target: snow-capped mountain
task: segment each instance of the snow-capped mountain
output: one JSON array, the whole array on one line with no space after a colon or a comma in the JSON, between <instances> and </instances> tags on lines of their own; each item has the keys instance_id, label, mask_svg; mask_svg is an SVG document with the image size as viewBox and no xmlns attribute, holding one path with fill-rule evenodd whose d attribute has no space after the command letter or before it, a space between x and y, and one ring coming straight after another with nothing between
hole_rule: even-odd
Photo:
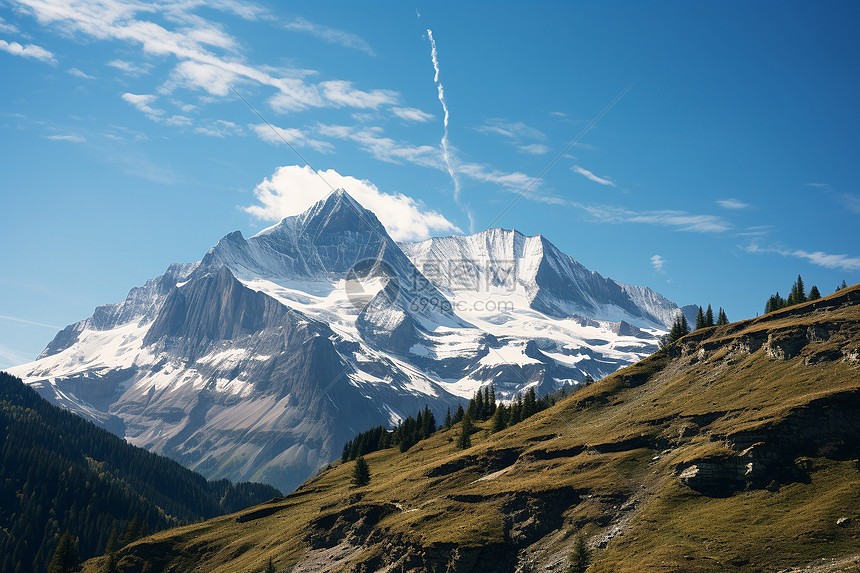
<instances>
[{"instance_id":1,"label":"snow-capped mountain","mask_svg":"<svg viewBox=\"0 0 860 573\"><path fill-rule=\"evenodd\" d=\"M508 399L531 385L543 392L609 374L655 350L657 338L678 311L677 306L648 288L622 285L586 269L543 238L495 228L469 237L449 237L398 246L377 219L344 191L336 191L309 209L247 239L237 231L226 236L197 263L170 266L165 274L131 290L124 302L98 307L92 317L63 329L34 362L10 369L51 400L101 424L135 444L174 458L209 477L264 481L288 491L338 455L343 443L359 431L378 424L391 424L427 405L440 414L485 384L494 383L498 394Z\"/></svg>"}]
</instances>

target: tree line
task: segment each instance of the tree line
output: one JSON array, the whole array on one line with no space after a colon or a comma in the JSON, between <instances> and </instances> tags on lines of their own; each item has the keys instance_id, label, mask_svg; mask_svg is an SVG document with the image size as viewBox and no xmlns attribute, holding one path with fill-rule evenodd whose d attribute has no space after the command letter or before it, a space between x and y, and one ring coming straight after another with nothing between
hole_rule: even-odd
<instances>
[{"instance_id":1,"label":"tree line","mask_svg":"<svg viewBox=\"0 0 860 573\"><path fill-rule=\"evenodd\" d=\"M799 275L793 285L787 298L783 298L778 291L769 297L765 305L765 314L791 306L805 302L820 299L821 295L817 286L813 285L808 295L805 292L805 286L801 275ZM842 284L835 289L838 291L848 287L843 279Z\"/></svg>"},{"instance_id":2,"label":"tree line","mask_svg":"<svg viewBox=\"0 0 860 573\"><path fill-rule=\"evenodd\" d=\"M50 404L19 379L0 371L0 571L17 573L70 571L71 564L104 553L112 539L122 545L147 533L235 511L280 495L276 489L262 484L232 484L226 480L211 481L171 460L130 445L119 437L76 415Z\"/></svg>"},{"instance_id":3,"label":"tree line","mask_svg":"<svg viewBox=\"0 0 860 573\"><path fill-rule=\"evenodd\" d=\"M699 305L695 325L696 330L709 327L727 325L729 322L727 315L722 307L720 307L715 321L712 307L709 303L706 311ZM659 345L661 348L676 341L687 334L691 332L690 325L683 312L679 312L670 330L667 334L660 338Z\"/></svg>"},{"instance_id":4,"label":"tree line","mask_svg":"<svg viewBox=\"0 0 860 573\"><path fill-rule=\"evenodd\" d=\"M455 424L461 424L456 445L461 449L471 448L471 435L478 430L474 423L490 421L489 432L494 433L514 425L553 405L568 394L564 388L538 399L533 387L518 396L508 405L497 400L494 386L491 384L476 392L465 409L461 403L453 413L448 409L442 426L437 429L435 417L427 406L415 415L402 420L392 431L381 425L359 433L344 445L341 458L342 463L361 459L361 463L355 466L361 469L361 475L353 476L353 483L363 483L366 468L363 456L372 452L395 447L404 452L422 440L426 439L438 431L450 430ZM589 375L584 382L590 383L593 381Z\"/></svg>"},{"instance_id":5,"label":"tree line","mask_svg":"<svg viewBox=\"0 0 860 573\"><path fill-rule=\"evenodd\" d=\"M350 461L369 453L380 450L398 446L401 452L404 452L421 440L429 437L437 430L435 417L430 409L426 406L415 417L409 416L403 420L391 431L382 426L378 426L362 432L344 445L341 458L342 462Z\"/></svg>"}]
</instances>

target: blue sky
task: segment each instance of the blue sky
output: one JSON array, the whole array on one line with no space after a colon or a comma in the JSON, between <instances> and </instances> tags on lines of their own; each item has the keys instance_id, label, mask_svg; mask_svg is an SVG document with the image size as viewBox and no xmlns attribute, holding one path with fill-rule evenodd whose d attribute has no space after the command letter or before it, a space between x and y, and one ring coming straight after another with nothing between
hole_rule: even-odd
<instances>
[{"instance_id":1,"label":"blue sky","mask_svg":"<svg viewBox=\"0 0 860 573\"><path fill-rule=\"evenodd\" d=\"M162 273L169 263L198 260L222 236L237 229L248 236L312 202L326 187L280 139L285 138L332 185L353 185L358 199L374 211L398 239L484 230L620 92L632 84L626 94L493 225L545 236L589 268L623 282L648 285L677 302L724 306L732 320L756 316L773 290L787 291L798 272L827 295L844 279L850 284L860 281L860 192L857 172L860 87L860 7L853 2L605 3L317 3L302 5L186 0L145 3L123 0L7 0L0 3L0 198L0 266L0 368L34 358L60 327L89 316L96 305L122 300L128 289ZM278 136L231 91L235 88L278 132ZM439 84L449 115L446 135ZM436 43L437 78L428 29Z\"/></svg>"}]
</instances>

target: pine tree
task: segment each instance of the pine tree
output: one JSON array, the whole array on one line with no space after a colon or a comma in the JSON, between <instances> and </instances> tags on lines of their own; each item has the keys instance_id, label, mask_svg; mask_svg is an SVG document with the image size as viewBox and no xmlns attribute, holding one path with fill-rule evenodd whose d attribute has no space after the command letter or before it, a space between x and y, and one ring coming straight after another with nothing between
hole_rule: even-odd
<instances>
[{"instance_id":1,"label":"pine tree","mask_svg":"<svg viewBox=\"0 0 860 573\"><path fill-rule=\"evenodd\" d=\"M715 324L720 325L725 325L729 323L727 316L725 312L721 306L719 309L717 323Z\"/></svg>"},{"instance_id":2,"label":"pine tree","mask_svg":"<svg viewBox=\"0 0 860 573\"><path fill-rule=\"evenodd\" d=\"M370 474L369 467L363 456L359 456L356 460L353 469L351 483L354 487L361 487L370 483L371 476Z\"/></svg>"},{"instance_id":3,"label":"pine tree","mask_svg":"<svg viewBox=\"0 0 860 573\"><path fill-rule=\"evenodd\" d=\"M689 325L683 313L679 313L665 340L665 344L671 344L690 332Z\"/></svg>"},{"instance_id":4,"label":"pine tree","mask_svg":"<svg viewBox=\"0 0 860 573\"><path fill-rule=\"evenodd\" d=\"M471 447L471 440L470 436L473 429L473 425L470 416L467 415L463 417L461 431L457 443L457 447L461 449L467 449Z\"/></svg>"},{"instance_id":5,"label":"pine tree","mask_svg":"<svg viewBox=\"0 0 860 573\"><path fill-rule=\"evenodd\" d=\"M104 564L101 570L101 573L120 573L120 572L115 552L111 552L107 553L107 559Z\"/></svg>"},{"instance_id":6,"label":"pine tree","mask_svg":"<svg viewBox=\"0 0 860 573\"><path fill-rule=\"evenodd\" d=\"M490 410L489 414L490 416L494 415L497 408L494 386L491 383L488 389L488 401L490 406Z\"/></svg>"},{"instance_id":7,"label":"pine tree","mask_svg":"<svg viewBox=\"0 0 860 573\"><path fill-rule=\"evenodd\" d=\"M589 565L591 557L591 553L586 544L584 538L581 534L576 537L574 548L569 557L570 563L568 569L568 573L585 573Z\"/></svg>"},{"instance_id":8,"label":"pine tree","mask_svg":"<svg viewBox=\"0 0 860 573\"><path fill-rule=\"evenodd\" d=\"M810 301L817 300L821 298L821 296L817 286L813 285L809 292L808 299Z\"/></svg>"},{"instance_id":9,"label":"pine tree","mask_svg":"<svg viewBox=\"0 0 860 573\"><path fill-rule=\"evenodd\" d=\"M436 430L436 425L435 418L433 414L425 404L421 426L420 427L421 439L425 439L431 436Z\"/></svg>"},{"instance_id":10,"label":"pine tree","mask_svg":"<svg viewBox=\"0 0 860 573\"><path fill-rule=\"evenodd\" d=\"M506 422L506 409L504 405L500 404L493 415L491 422L491 432L494 433L505 429L507 425Z\"/></svg>"},{"instance_id":11,"label":"pine tree","mask_svg":"<svg viewBox=\"0 0 860 573\"><path fill-rule=\"evenodd\" d=\"M848 288L845 280L843 278L840 288L840 290Z\"/></svg>"},{"instance_id":12,"label":"pine tree","mask_svg":"<svg viewBox=\"0 0 860 573\"><path fill-rule=\"evenodd\" d=\"M522 419L525 419L537 413L538 409L535 391L533 387L527 391L525 396L523 400L522 413Z\"/></svg>"},{"instance_id":13,"label":"pine tree","mask_svg":"<svg viewBox=\"0 0 860 573\"><path fill-rule=\"evenodd\" d=\"M47 569L48 573L64 573L71 572L79 563L77 540L71 536L71 533L67 530L61 537Z\"/></svg>"},{"instance_id":14,"label":"pine tree","mask_svg":"<svg viewBox=\"0 0 860 573\"><path fill-rule=\"evenodd\" d=\"M508 425L512 426L518 423L522 420L522 402L521 397L517 397L519 398L511 404L508 419Z\"/></svg>"},{"instance_id":15,"label":"pine tree","mask_svg":"<svg viewBox=\"0 0 860 573\"><path fill-rule=\"evenodd\" d=\"M271 557L270 557L268 561L265 569L265 573L275 573L276 570Z\"/></svg>"},{"instance_id":16,"label":"pine tree","mask_svg":"<svg viewBox=\"0 0 860 573\"><path fill-rule=\"evenodd\" d=\"M475 407L472 413L472 418L479 420L484 420L484 405L483 392L479 389L476 393L474 399L475 403Z\"/></svg>"},{"instance_id":17,"label":"pine tree","mask_svg":"<svg viewBox=\"0 0 860 573\"><path fill-rule=\"evenodd\" d=\"M136 514L128 523L123 537L121 542L122 546L128 545L140 537L140 529L141 525L139 516Z\"/></svg>"},{"instance_id":18,"label":"pine tree","mask_svg":"<svg viewBox=\"0 0 860 573\"><path fill-rule=\"evenodd\" d=\"M464 418L465 414L463 407L461 402L461 404L458 404L458 407L451 421L455 424L459 422Z\"/></svg>"},{"instance_id":19,"label":"pine tree","mask_svg":"<svg viewBox=\"0 0 860 573\"><path fill-rule=\"evenodd\" d=\"M705 315L705 327L711 327L715 325L714 320L714 316L712 308L709 303Z\"/></svg>"},{"instance_id":20,"label":"pine tree","mask_svg":"<svg viewBox=\"0 0 860 573\"><path fill-rule=\"evenodd\" d=\"M106 554L114 553L119 548L119 542L116 527L112 527L105 549Z\"/></svg>"},{"instance_id":21,"label":"pine tree","mask_svg":"<svg viewBox=\"0 0 860 573\"><path fill-rule=\"evenodd\" d=\"M787 300L787 305L789 306L801 303L806 301L806 298L803 280L799 274L793 286Z\"/></svg>"},{"instance_id":22,"label":"pine tree","mask_svg":"<svg viewBox=\"0 0 860 573\"><path fill-rule=\"evenodd\" d=\"M453 424L452 418L450 410L450 407L448 407L446 415L444 422L444 426L446 430L451 428Z\"/></svg>"},{"instance_id":23,"label":"pine tree","mask_svg":"<svg viewBox=\"0 0 860 573\"><path fill-rule=\"evenodd\" d=\"M698 312L696 317L696 321L695 328L697 330L703 328L706 326L704 313L703 308L699 305Z\"/></svg>"}]
</instances>

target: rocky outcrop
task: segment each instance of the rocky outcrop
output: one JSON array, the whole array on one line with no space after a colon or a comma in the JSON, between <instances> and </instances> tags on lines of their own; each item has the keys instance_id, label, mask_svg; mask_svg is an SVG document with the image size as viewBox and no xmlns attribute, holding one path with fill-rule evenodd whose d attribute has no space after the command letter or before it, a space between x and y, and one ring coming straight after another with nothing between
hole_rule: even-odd
<instances>
[{"instance_id":1,"label":"rocky outcrop","mask_svg":"<svg viewBox=\"0 0 860 573\"><path fill-rule=\"evenodd\" d=\"M776 489L781 484L806 480L808 469L802 461L806 456L823 457L834 459L852 459L860 456L860 392L851 391L834 394L811 402L790 412L784 419L767 427L723 435L715 434L710 438L728 445L738 454L693 460L678 466L678 479L685 485L701 493L712 496L725 496L744 489Z\"/></svg>"}]
</instances>

